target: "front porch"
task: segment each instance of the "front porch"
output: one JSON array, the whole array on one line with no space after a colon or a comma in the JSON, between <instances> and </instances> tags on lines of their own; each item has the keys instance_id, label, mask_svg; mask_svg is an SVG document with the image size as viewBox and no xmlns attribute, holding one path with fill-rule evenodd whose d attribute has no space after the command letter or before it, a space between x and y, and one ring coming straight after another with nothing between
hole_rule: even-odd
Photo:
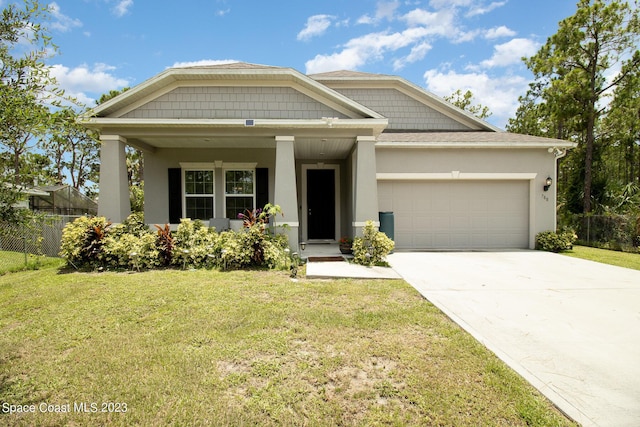
<instances>
[{"instance_id":1,"label":"front porch","mask_svg":"<svg viewBox=\"0 0 640 427\"><path fill-rule=\"evenodd\" d=\"M378 213L375 148L375 138L370 136L314 138L288 135L265 138L229 138L197 146L190 140L167 140L157 137L141 145L136 139L122 135L103 135L102 140L99 214L117 223L123 221L130 213L125 146L130 145L144 150L145 170L145 219L150 224L177 224L181 218L208 220L227 218L233 223L245 208L260 208L267 203L280 205L283 215L275 218L276 225L288 236L292 251L302 252L300 242L313 243L335 243L343 236L353 237L359 235L366 220L377 219ZM228 180L238 175L244 180L244 184ZM236 148L241 140L243 148Z\"/></svg>"}]
</instances>

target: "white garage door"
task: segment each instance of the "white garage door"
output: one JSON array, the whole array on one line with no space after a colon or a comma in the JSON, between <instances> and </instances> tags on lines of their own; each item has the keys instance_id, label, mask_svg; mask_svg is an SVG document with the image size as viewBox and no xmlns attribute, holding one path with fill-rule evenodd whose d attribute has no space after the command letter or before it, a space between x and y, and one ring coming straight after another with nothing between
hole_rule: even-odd
<instances>
[{"instance_id":1,"label":"white garage door","mask_svg":"<svg viewBox=\"0 0 640 427\"><path fill-rule=\"evenodd\" d=\"M527 248L529 243L529 181L379 181L378 186L380 211L394 211L395 245L400 249L470 249L495 248Z\"/></svg>"}]
</instances>

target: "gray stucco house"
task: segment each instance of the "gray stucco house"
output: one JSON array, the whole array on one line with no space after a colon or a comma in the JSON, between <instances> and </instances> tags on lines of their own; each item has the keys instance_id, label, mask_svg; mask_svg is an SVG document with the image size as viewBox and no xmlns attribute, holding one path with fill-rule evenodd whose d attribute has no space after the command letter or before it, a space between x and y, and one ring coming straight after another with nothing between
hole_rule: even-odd
<instances>
[{"instance_id":1,"label":"gray stucco house","mask_svg":"<svg viewBox=\"0 0 640 427\"><path fill-rule=\"evenodd\" d=\"M507 133L455 107L400 77L345 71L305 75L293 69L241 63L225 65L169 69L97 107L83 121L89 128L99 131L102 140L99 213L118 223L130 213L124 147L129 144L145 152L145 219L150 224L178 223L181 218L237 218L237 213L272 202L281 206L285 216L278 218L277 225L286 224L292 248L297 248L300 241L324 242L358 234L366 220L377 220L379 211L394 211L396 248L411 249L533 248L536 233L556 228L556 198L555 183L557 160L574 144L564 141Z\"/></svg>"}]
</instances>

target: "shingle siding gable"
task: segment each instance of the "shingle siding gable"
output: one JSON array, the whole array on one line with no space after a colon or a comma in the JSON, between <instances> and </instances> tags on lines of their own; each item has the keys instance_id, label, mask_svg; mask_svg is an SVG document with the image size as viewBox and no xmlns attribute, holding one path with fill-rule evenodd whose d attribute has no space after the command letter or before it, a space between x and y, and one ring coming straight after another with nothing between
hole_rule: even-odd
<instances>
[{"instance_id":1,"label":"shingle siding gable","mask_svg":"<svg viewBox=\"0 0 640 427\"><path fill-rule=\"evenodd\" d=\"M394 89L354 89L340 88L335 90L363 105L381 114L389 119L388 130L426 130L453 131L470 130L468 127L428 106Z\"/></svg>"},{"instance_id":2,"label":"shingle siding gable","mask_svg":"<svg viewBox=\"0 0 640 427\"><path fill-rule=\"evenodd\" d=\"M130 112L122 117L129 118L202 119L244 119L248 118L263 119L319 119L323 117L331 117L348 118L345 115L292 88L284 87L182 87L177 88Z\"/></svg>"}]
</instances>

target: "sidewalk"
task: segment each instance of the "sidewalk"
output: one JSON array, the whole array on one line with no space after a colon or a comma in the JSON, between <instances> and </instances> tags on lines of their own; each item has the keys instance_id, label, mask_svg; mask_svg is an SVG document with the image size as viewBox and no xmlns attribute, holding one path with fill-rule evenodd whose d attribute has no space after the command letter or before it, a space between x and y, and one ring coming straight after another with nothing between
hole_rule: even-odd
<instances>
[{"instance_id":1,"label":"sidewalk","mask_svg":"<svg viewBox=\"0 0 640 427\"><path fill-rule=\"evenodd\" d=\"M401 277L392 268L384 267L367 267L355 264L345 261L333 261L329 262L307 262L306 278L349 278L372 279L400 279Z\"/></svg>"}]
</instances>

